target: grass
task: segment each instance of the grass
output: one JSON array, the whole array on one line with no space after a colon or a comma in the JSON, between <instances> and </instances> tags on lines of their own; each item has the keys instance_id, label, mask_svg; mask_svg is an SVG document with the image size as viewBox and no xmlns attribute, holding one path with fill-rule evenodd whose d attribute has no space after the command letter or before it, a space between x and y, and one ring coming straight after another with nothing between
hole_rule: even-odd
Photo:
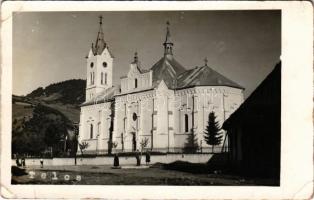
<instances>
[{"instance_id":1,"label":"grass","mask_svg":"<svg viewBox=\"0 0 314 200\"><path fill-rule=\"evenodd\" d=\"M30 175L12 176L12 184L53 184L86 185L276 185L275 180L265 179L245 179L239 176L208 173L199 174L167 169L162 164L153 168L139 169L111 169L111 166L45 166L45 168L28 168L27 172L34 171L35 173L34 178L30 179ZM52 173L56 173L58 180L51 179L56 175ZM46 178L42 179L42 173L46 173ZM65 176L70 179L65 181ZM76 180L78 176L80 176L80 180Z\"/></svg>"}]
</instances>

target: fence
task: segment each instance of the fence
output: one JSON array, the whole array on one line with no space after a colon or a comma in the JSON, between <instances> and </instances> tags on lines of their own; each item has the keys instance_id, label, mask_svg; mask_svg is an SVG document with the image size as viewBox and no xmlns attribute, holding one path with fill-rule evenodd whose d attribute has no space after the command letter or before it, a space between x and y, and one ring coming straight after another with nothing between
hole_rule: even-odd
<instances>
[{"instance_id":1,"label":"fence","mask_svg":"<svg viewBox=\"0 0 314 200\"><path fill-rule=\"evenodd\" d=\"M170 163L176 161L185 161L193 163L204 163L208 162L211 158L213 154L167 154L165 155L151 155L151 160L150 164L161 163ZM104 157L81 158L77 158L77 165L113 165L113 156L102 156ZM56 166L75 165L75 158L55 158L47 159L43 159L45 165ZM119 156L120 165L136 165L136 159L134 155L134 157L126 156ZM33 166L40 165L40 158L26 158L25 161L26 166ZM142 163L145 163L145 154L141 158ZM12 159L12 165L16 165L16 160Z\"/></svg>"}]
</instances>

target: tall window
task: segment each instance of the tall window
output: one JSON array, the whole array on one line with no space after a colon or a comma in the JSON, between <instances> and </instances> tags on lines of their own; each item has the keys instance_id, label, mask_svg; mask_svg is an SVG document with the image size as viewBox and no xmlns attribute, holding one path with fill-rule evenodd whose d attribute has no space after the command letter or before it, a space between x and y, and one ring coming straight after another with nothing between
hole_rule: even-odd
<instances>
[{"instance_id":1,"label":"tall window","mask_svg":"<svg viewBox=\"0 0 314 200\"><path fill-rule=\"evenodd\" d=\"M93 124L90 124L90 139L94 138L93 137Z\"/></svg>"},{"instance_id":2,"label":"tall window","mask_svg":"<svg viewBox=\"0 0 314 200\"><path fill-rule=\"evenodd\" d=\"M189 132L189 126L188 121L189 123L188 114L185 114L185 132Z\"/></svg>"},{"instance_id":3,"label":"tall window","mask_svg":"<svg viewBox=\"0 0 314 200\"><path fill-rule=\"evenodd\" d=\"M124 129L123 129L125 133L126 131L126 124L127 116L126 118L127 114L127 106L128 105L124 104L124 117L123 121Z\"/></svg>"},{"instance_id":4,"label":"tall window","mask_svg":"<svg viewBox=\"0 0 314 200\"><path fill-rule=\"evenodd\" d=\"M124 118L123 121L123 130L126 131L126 118Z\"/></svg>"},{"instance_id":5,"label":"tall window","mask_svg":"<svg viewBox=\"0 0 314 200\"><path fill-rule=\"evenodd\" d=\"M105 83L107 86L107 73L105 73Z\"/></svg>"},{"instance_id":6,"label":"tall window","mask_svg":"<svg viewBox=\"0 0 314 200\"><path fill-rule=\"evenodd\" d=\"M97 138L100 134L100 122L98 122L97 127Z\"/></svg>"},{"instance_id":7,"label":"tall window","mask_svg":"<svg viewBox=\"0 0 314 200\"><path fill-rule=\"evenodd\" d=\"M135 79L135 88L139 87L138 86L138 81L139 80Z\"/></svg>"},{"instance_id":8,"label":"tall window","mask_svg":"<svg viewBox=\"0 0 314 200\"><path fill-rule=\"evenodd\" d=\"M90 79L91 81L90 82L92 86L94 83L94 72L90 72Z\"/></svg>"},{"instance_id":9,"label":"tall window","mask_svg":"<svg viewBox=\"0 0 314 200\"><path fill-rule=\"evenodd\" d=\"M103 84L103 72L101 72L101 84Z\"/></svg>"}]
</instances>

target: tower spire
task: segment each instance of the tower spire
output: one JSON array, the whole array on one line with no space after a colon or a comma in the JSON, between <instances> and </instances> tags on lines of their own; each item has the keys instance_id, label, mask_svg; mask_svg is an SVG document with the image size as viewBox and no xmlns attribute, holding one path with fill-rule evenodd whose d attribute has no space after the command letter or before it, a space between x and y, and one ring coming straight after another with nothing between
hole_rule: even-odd
<instances>
[{"instance_id":1,"label":"tower spire","mask_svg":"<svg viewBox=\"0 0 314 200\"><path fill-rule=\"evenodd\" d=\"M166 55L170 55L174 54L172 52L173 44L170 39L171 37L169 25L170 27L170 24L168 20L166 23L167 27L166 28L166 36L164 44L163 42L164 50L164 54Z\"/></svg>"},{"instance_id":2,"label":"tower spire","mask_svg":"<svg viewBox=\"0 0 314 200\"><path fill-rule=\"evenodd\" d=\"M100 14L99 19L99 29L96 40L93 50L94 55L100 55L102 52L106 47L107 46L105 40L104 41L104 36L102 28L102 20L103 18Z\"/></svg>"}]
</instances>

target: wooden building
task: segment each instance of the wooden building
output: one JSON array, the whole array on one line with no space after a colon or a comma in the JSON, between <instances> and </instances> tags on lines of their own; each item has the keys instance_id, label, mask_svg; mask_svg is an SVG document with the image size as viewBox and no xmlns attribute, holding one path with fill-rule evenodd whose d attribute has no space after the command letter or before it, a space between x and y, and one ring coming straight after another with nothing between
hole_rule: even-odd
<instances>
[{"instance_id":1,"label":"wooden building","mask_svg":"<svg viewBox=\"0 0 314 200\"><path fill-rule=\"evenodd\" d=\"M265 79L247 99L223 124L223 129L226 130L229 137L230 159L234 169L243 174L256 176L276 178L280 178L280 161L281 127L281 62L279 62L272 71Z\"/></svg>"}]
</instances>

